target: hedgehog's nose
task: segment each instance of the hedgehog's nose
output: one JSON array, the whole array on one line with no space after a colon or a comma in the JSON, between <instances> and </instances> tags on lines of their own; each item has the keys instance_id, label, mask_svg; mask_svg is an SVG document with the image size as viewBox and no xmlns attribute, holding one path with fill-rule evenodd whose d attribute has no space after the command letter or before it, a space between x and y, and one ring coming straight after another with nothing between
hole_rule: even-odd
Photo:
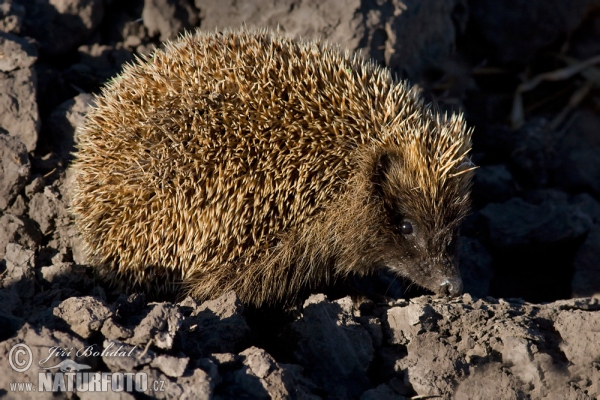
<instances>
[{"instance_id":1,"label":"hedgehog's nose","mask_svg":"<svg viewBox=\"0 0 600 400\"><path fill-rule=\"evenodd\" d=\"M463 289L463 285L462 281L460 277L456 277L452 278L448 278L444 280L441 284L439 293L443 295L455 297L462 294Z\"/></svg>"}]
</instances>

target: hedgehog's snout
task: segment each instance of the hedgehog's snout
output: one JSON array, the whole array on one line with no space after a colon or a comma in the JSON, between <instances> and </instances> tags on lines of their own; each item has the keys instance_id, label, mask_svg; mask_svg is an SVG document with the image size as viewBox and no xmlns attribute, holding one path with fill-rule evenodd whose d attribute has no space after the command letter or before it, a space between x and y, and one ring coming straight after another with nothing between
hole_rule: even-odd
<instances>
[{"instance_id":1,"label":"hedgehog's snout","mask_svg":"<svg viewBox=\"0 0 600 400\"><path fill-rule=\"evenodd\" d=\"M461 277L454 277L452 278L445 278L442 282L439 288L438 293L442 295L448 296L455 297L463 293L463 285Z\"/></svg>"}]
</instances>

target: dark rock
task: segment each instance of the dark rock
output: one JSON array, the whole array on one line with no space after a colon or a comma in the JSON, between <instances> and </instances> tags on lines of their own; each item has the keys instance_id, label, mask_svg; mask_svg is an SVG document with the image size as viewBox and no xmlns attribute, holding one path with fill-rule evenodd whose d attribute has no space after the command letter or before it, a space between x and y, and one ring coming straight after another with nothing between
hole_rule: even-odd
<instances>
[{"instance_id":1,"label":"dark rock","mask_svg":"<svg viewBox=\"0 0 600 400\"><path fill-rule=\"evenodd\" d=\"M24 320L8 313L0 310L0 341L3 341L15 335L16 333L24 323Z\"/></svg>"},{"instance_id":2,"label":"dark rock","mask_svg":"<svg viewBox=\"0 0 600 400\"><path fill-rule=\"evenodd\" d=\"M482 166L476 169L473 181L472 196L475 206L479 206L491 203L501 203L513 197L516 193L515 182L511 173L505 165L493 165L489 166Z\"/></svg>"},{"instance_id":3,"label":"dark rock","mask_svg":"<svg viewBox=\"0 0 600 400\"><path fill-rule=\"evenodd\" d=\"M469 293L477 297L484 297L488 295L491 281L494 273L493 268L493 258L487 250L479 240L469 237L461 237L459 244L459 253L460 271L463 282L464 292Z\"/></svg>"},{"instance_id":4,"label":"dark rock","mask_svg":"<svg viewBox=\"0 0 600 400\"><path fill-rule=\"evenodd\" d=\"M593 197L586 193L583 193L572 198L570 202L573 205L578 207L581 211L589 216L592 220L594 224L600 224L600 202L596 201Z\"/></svg>"},{"instance_id":5,"label":"dark rock","mask_svg":"<svg viewBox=\"0 0 600 400\"><path fill-rule=\"evenodd\" d=\"M390 386L386 384L380 384L377 388L368 390L363 393L360 397L360 400L404 400L407 398L394 392Z\"/></svg>"},{"instance_id":6,"label":"dark rock","mask_svg":"<svg viewBox=\"0 0 600 400\"><path fill-rule=\"evenodd\" d=\"M30 164L25 146L18 137L13 137L0 133L0 210L5 210L20 192L26 184L30 174Z\"/></svg>"},{"instance_id":7,"label":"dark rock","mask_svg":"<svg viewBox=\"0 0 600 400\"><path fill-rule=\"evenodd\" d=\"M48 1L39 1L28 7L24 22L25 28L25 33L35 38L40 44L41 51L49 55L58 55L63 54L75 48L86 41L102 20L104 13L104 0L50 0Z\"/></svg>"},{"instance_id":8,"label":"dark rock","mask_svg":"<svg viewBox=\"0 0 600 400\"><path fill-rule=\"evenodd\" d=\"M587 191L597 196L600 195L600 164L597 160L597 156L600 152L600 139L597 134L600 123L600 117L595 113L587 111L577 113L558 145L554 155L558 164L555 168L552 183L558 187L573 192Z\"/></svg>"},{"instance_id":9,"label":"dark rock","mask_svg":"<svg viewBox=\"0 0 600 400\"><path fill-rule=\"evenodd\" d=\"M530 244L549 243L554 243L578 238L585 234L591 225L591 220L587 215L582 213L578 208L565 203L553 201L549 199L538 205L534 205L517 198L514 198L502 204L490 204L481 211L481 215L488 220L491 242L495 248L508 248Z\"/></svg>"},{"instance_id":10,"label":"dark rock","mask_svg":"<svg viewBox=\"0 0 600 400\"><path fill-rule=\"evenodd\" d=\"M572 290L573 297L584 297L591 296L600 297L600 276L598 273L598 263L600 259L600 225L596 224L590 231L584 243L578 250L575 256L574 263L574 274L571 286Z\"/></svg>"},{"instance_id":11,"label":"dark rock","mask_svg":"<svg viewBox=\"0 0 600 400\"><path fill-rule=\"evenodd\" d=\"M528 121L516 132L511 135L512 141L511 161L515 174L519 178L519 182L525 187L534 188L541 187L547 185L551 179L550 175L559 163L556 157L556 144L558 140L558 133L552 130L548 126L548 121L544 119L533 119Z\"/></svg>"},{"instance_id":12,"label":"dark rock","mask_svg":"<svg viewBox=\"0 0 600 400\"><path fill-rule=\"evenodd\" d=\"M587 10L591 7L593 0L578 0L574 1L560 0L543 1L543 0L499 2L491 0L469 1L471 20L476 28L471 34L475 36L481 36L487 44L485 48L487 53L501 63L515 63L524 64L530 61L539 51L549 48L559 38L573 31L581 22Z\"/></svg>"}]
</instances>

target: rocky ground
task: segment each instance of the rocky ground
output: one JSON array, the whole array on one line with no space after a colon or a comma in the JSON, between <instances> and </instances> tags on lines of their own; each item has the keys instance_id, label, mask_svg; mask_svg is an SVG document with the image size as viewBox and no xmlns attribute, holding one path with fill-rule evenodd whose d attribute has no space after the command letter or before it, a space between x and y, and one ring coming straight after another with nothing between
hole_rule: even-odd
<instances>
[{"instance_id":1,"label":"rocky ground","mask_svg":"<svg viewBox=\"0 0 600 400\"><path fill-rule=\"evenodd\" d=\"M287 398L392 399L413 398L502 399L594 399L600 397L600 7L598 0L539 0L510 4L488 0L325 1L143 0L4 0L0 2L0 318L0 395L9 398ZM369 56L420 87L426 97L444 109L462 111L475 129L473 159L479 166L473 188L474 210L462 229L461 266L467 294L454 300L433 298L415 289L394 288L403 298L385 303L313 295L295 309L245 309L233 292L201 304L194 301L152 303L140 295L121 295L97 281L86 263L67 211L70 175L68 168L76 132L102 83L117 74L123 63L148 52L185 29L222 29L243 24L281 28L293 34L326 39ZM87 365L92 374L102 372L146 373L149 380L147 390L99 393L55 387L56 392L15 392L14 382L38 382L38 372L68 359ZM10 365L21 360L12 349L18 343L28 344L34 365L22 373Z\"/></svg>"}]
</instances>

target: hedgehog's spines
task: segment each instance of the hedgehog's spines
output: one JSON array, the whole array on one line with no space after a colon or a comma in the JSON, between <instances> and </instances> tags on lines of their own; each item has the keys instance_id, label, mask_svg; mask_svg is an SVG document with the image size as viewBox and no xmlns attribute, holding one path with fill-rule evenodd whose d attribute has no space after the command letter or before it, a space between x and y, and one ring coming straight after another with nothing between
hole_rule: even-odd
<instances>
[{"instance_id":1,"label":"hedgehog's spines","mask_svg":"<svg viewBox=\"0 0 600 400\"><path fill-rule=\"evenodd\" d=\"M391 152L403 166L402 173L394 169L387 191L402 193L411 209L426 214L445 206L449 215L462 215L471 172L463 168L471 133L465 126L462 116L437 115L408 84L371 61L327 43L299 40L265 30L245 29L237 31L183 33L178 39L124 66L122 73L103 88L81 134L73 167L76 178L72 209L94 265L102 266L113 280L130 280L134 286L171 288L178 279L191 285L193 294L202 299L234 288L247 302L261 303L292 297L301 285L313 286L357 270L368 271L363 252L378 246L375 233L388 230L367 173L377 154ZM258 276L267 287L253 287ZM451 197L460 199L455 207L446 200ZM377 229L359 224L385 224ZM438 225L445 223L440 215L435 217Z\"/></svg>"}]
</instances>

